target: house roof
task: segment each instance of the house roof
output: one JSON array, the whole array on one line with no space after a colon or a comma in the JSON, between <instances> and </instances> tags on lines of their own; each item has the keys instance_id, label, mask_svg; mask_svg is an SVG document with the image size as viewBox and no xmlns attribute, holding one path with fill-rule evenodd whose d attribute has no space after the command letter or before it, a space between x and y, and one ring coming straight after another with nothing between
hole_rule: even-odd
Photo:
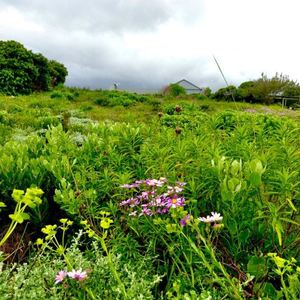
<instances>
[{"instance_id":1,"label":"house roof","mask_svg":"<svg viewBox=\"0 0 300 300\"><path fill-rule=\"evenodd\" d=\"M185 79L183 79L177 82L175 83L177 84L181 84L179 83L185 82L192 86L196 89L202 90L202 89L189 81Z\"/></svg>"}]
</instances>

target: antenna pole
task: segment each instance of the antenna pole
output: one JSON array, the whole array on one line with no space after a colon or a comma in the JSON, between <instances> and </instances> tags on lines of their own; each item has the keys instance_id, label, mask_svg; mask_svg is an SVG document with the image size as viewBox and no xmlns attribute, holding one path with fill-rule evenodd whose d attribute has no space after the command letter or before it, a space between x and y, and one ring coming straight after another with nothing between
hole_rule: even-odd
<instances>
[{"instance_id":1,"label":"antenna pole","mask_svg":"<svg viewBox=\"0 0 300 300\"><path fill-rule=\"evenodd\" d=\"M220 66L217 60L213 54L213 58L215 62L216 63L219 70L225 82L227 87L229 87L229 85ZM231 94L233 100L236 106L236 102L232 91Z\"/></svg>"}]
</instances>

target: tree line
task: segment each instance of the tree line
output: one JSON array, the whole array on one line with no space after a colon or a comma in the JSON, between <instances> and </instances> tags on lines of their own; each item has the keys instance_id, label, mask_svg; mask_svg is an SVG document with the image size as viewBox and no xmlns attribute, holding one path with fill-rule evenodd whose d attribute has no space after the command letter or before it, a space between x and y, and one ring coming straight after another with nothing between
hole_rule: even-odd
<instances>
[{"instance_id":1,"label":"tree line","mask_svg":"<svg viewBox=\"0 0 300 300\"><path fill-rule=\"evenodd\" d=\"M237 101L243 101L253 103L259 103L270 104L274 102L278 96L289 97L300 97L300 86L298 82L290 79L289 76L277 73L273 77L269 78L263 72L261 76L258 80L248 81L244 82L237 87L233 85L220 89L209 96L217 100L223 100L232 101L233 99Z\"/></svg>"}]
</instances>

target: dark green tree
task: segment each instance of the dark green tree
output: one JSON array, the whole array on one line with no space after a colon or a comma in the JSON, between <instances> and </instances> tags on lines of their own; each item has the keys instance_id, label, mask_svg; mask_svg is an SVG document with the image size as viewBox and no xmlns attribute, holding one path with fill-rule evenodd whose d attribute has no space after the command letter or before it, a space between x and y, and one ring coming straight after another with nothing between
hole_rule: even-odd
<instances>
[{"instance_id":1,"label":"dark green tree","mask_svg":"<svg viewBox=\"0 0 300 300\"><path fill-rule=\"evenodd\" d=\"M38 91L46 91L49 89L51 81L50 72L49 62L47 58L46 58L41 54L34 54L33 57L33 62L38 71L38 73L34 81L34 83L33 90Z\"/></svg>"},{"instance_id":2,"label":"dark green tree","mask_svg":"<svg viewBox=\"0 0 300 300\"><path fill-rule=\"evenodd\" d=\"M234 96L235 99L237 92L237 88L235 86L231 85L228 85L230 86L224 88L220 88L217 92L214 93L213 98L217 100L221 100L232 101Z\"/></svg>"},{"instance_id":3,"label":"dark green tree","mask_svg":"<svg viewBox=\"0 0 300 300\"><path fill-rule=\"evenodd\" d=\"M49 66L51 81L51 86L54 87L65 82L66 77L68 74L67 68L62 64L54 60L50 60L49 62Z\"/></svg>"},{"instance_id":4,"label":"dark green tree","mask_svg":"<svg viewBox=\"0 0 300 300\"><path fill-rule=\"evenodd\" d=\"M25 48L22 44L15 41L0 41L0 93L10 95L25 94L29 94L35 91L45 91L54 86L59 84L63 84L68 73L64 65L56 61L48 61L48 59L41 54L36 54Z\"/></svg>"},{"instance_id":5,"label":"dark green tree","mask_svg":"<svg viewBox=\"0 0 300 300\"><path fill-rule=\"evenodd\" d=\"M17 42L13 41L0 41L0 92L11 95L19 94L27 94L31 93L34 87L34 83L38 75L38 68L34 64L33 56L34 56L32 52L27 50L23 45Z\"/></svg>"}]
</instances>

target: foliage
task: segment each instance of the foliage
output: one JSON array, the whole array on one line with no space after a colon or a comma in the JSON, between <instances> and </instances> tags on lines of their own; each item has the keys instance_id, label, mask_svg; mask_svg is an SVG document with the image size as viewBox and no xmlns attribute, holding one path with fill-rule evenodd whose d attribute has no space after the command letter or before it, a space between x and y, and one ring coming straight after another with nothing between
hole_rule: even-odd
<instances>
[{"instance_id":1,"label":"foliage","mask_svg":"<svg viewBox=\"0 0 300 300\"><path fill-rule=\"evenodd\" d=\"M125 92L103 91L88 91L73 89L57 88L62 95L57 106L57 99L51 99L51 92L43 95L44 102L35 97L4 97L0 107L0 129L8 133L0 141L1 236L5 235L16 204L11 195L14 189L24 190L29 186L38 186L44 191L42 204L30 212L28 231L33 240L37 238L38 250L32 251L25 264L2 264L0 275L0 293L4 299L23 299L35 294L41 299L92 298L92 294L100 299L195 299L257 299L299 298L298 282L300 222L299 217L300 192L299 175L300 166L299 151L299 121L283 116L273 107L267 111L257 105L250 111L223 110L232 107L231 103L214 105L213 101L192 99L180 102L176 99L165 99L159 118L148 102L157 97L136 95L128 96ZM103 94L108 99L122 97L135 101L134 109L119 107L99 107L92 102ZM130 116L131 122L96 122L88 118L104 110L111 114L121 112ZM152 117L135 123L140 113L140 106ZM60 271L67 273L62 283L54 283ZM201 105L209 104L208 113L201 112ZM242 110L251 106L237 102L237 107ZM67 100L68 93L74 95L74 101ZM83 105L89 105L89 111L82 110ZM79 230L80 238L73 238ZM41 228L44 235L39 234Z\"/></svg>"},{"instance_id":2,"label":"foliage","mask_svg":"<svg viewBox=\"0 0 300 300\"><path fill-rule=\"evenodd\" d=\"M205 95L203 96L210 97L212 96L212 91L209 87L205 87L207 88L204 88L203 94Z\"/></svg>"},{"instance_id":3,"label":"foliage","mask_svg":"<svg viewBox=\"0 0 300 300\"><path fill-rule=\"evenodd\" d=\"M298 82L292 80L286 75L276 73L273 77L269 78L264 74L262 72L261 78L252 81L248 81L241 83L239 87L229 86L228 87L219 89L213 96L214 99L219 100L225 100L230 101L232 100L249 102L254 103L258 103L271 104L276 100L276 96L284 96L288 97L293 96L300 96L300 87Z\"/></svg>"},{"instance_id":4,"label":"foliage","mask_svg":"<svg viewBox=\"0 0 300 300\"><path fill-rule=\"evenodd\" d=\"M64 84L66 77L68 74L67 68L62 64L54 60L50 60L48 63L49 70L49 74L51 78L51 86L54 87L59 85Z\"/></svg>"},{"instance_id":5,"label":"foliage","mask_svg":"<svg viewBox=\"0 0 300 300\"><path fill-rule=\"evenodd\" d=\"M0 241L0 247L2 246L13 232L18 224L22 223L26 220L30 220L30 215L25 211L27 207L33 209L42 203L42 199L40 197L43 193L43 191L37 188L28 188L25 193L21 190L13 189L12 197L16 203L15 209L13 214L9 214L9 218L12 220L6 232ZM6 206L4 202L0 202L0 207L2 208Z\"/></svg>"},{"instance_id":6,"label":"foliage","mask_svg":"<svg viewBox=\"0 0 300 300\"><path fill-rule=\"evenodd\" d=\"M164 94L169 95L173 97L179 96L181 95L185 95L186 93L185 89L183 89L185 88L179 85L180 84L173 83L171 84L164 90Z\"/></svg>"},{"instance_id":7,"label":"foliage","mask_svg":"<svg viewBox=\"0 0 300 300\"><path fill-rule=\"evenodd\" d=\"M111 273L107 257L103 255L98 244L94 242L85 252L81 250L84 240L81 232L74 237L72 242L66 250L66 253L71 263L78 269L88 270L87 277L83 282L69 279L67 284L59 283L55 284L55 278L59 270L65 269L65 262L59 253L47 252L48 251L35 253L36 257L31 257L28 262L22 265L14 266L6 266L0 262L0 292L2 300L11 299L67 299L71 298L78 299L123 299L118 284L114 279ZM151 263L152 258L148 255L138 255L135 260L129 261L123 261L121 255L113 254L112 258L120 274L128 294L128 299L153 299L152 290L158 283L162 279L155 275ZM94 296L86 293L87 288Z\"/></svg>"},{"instance_id":8,"label":"foliage","mask_svg":"<svg viewBox=\"0 0 300 300\"><path fill-rule=\"evenodd\" d=\"M119 91L102 91L99 96L95 101L96 104L102 106L108 107L121 106L127 107L135 105L138 103L147 103L151 105L155 108L158 108L160 105L160 101L159 101L148 95L142 95Z\"/></svg>"},{"instance_id":9,"label":"foliage","mask_svg":"<svg viewBox=\"0 0 300 300\"><path fill-rule=\"evenodd\" d=\"M229 86L224 88L220 88L217 92L214 93L213 98L217 100L221 100L232 101L234 98L237 92L237 88L235 86L231 85Z\"/></svg>"},{"instance_id":10,"label":"foliage","mask_svg":"<svg viewBox=\"0 0 300 300\"><path fill-rule=\"evenodd\" d=\"M23 45L15 41L0 41L0 92L7 95L28 94L32 93L34 91L46 91L51 87L64 82L67 75L67 69L62 64L55 61L50 61L41 54L36 54L31 51L26 49Z\"/></svg>"}]
</instances>

